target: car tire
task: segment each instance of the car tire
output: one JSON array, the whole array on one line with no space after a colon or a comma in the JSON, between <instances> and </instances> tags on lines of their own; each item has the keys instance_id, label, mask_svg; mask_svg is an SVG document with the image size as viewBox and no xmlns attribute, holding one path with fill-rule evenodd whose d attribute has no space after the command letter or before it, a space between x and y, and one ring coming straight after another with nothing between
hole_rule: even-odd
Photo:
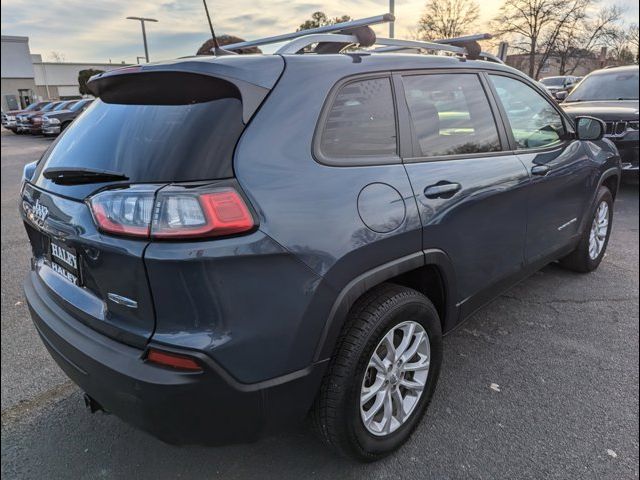
<instances>
[{"instance_id":1,"label":"car tire","mask_svg":"<svg viewBox=\"0 0 640 480\"><path fill-rule=\"evenodd\" d=\"M427 297L412 289L392 284L382 284L361 297L352 308L338 341L312 410L312 421L322 440L341 455L368 462L380 459L394 451L404 444L418 425L429 404L437 383L442 359L442 337L440 320L436 309ZM402 345L406 347L405 354L409 356L416 345L420 350L404 360L404 367L390 364L386 375L371 365L374 352L380 357L381 352L385 352L384 363L394 356L385 343L389 338L398 343L393 351L400 355ZM364 418L373 412L381 397L383 406L366 426ZM361 405L363 396L375 391L379 383L380 388L372 399ZM422 392L406 389L404 385L422 385ZM388 404L393 418L386 422ZM405 337L412 341L403 345ZM398 402L403 405L400 413Z\"/></svg>"},{"instance_id":2,"label":"car tire","mask_svg":"<svg viewBox=\"0 0 640 480\"><path fill-rule=\"evenodd\" d=\"M71 122L66 122L62 124L61 123L60 132L61 133L69 126Z\"/></svg>"},{"instance_id":3,"label":"car tire","mask_svg":"<svg viewBox=\"0 0 640 480\"><path fill-rule=\"evenodd\" d=\"M598 191L595 203L590 213L589 220L576 249L567 256L560 260L560 265L570 270L581 273L587 273L597 269L605 255L609 240L613 219L613 197L610 191L607 187L601 186ZM602 223L604 211L606 214L606 226Z\"/></svg>"}]
</instances>

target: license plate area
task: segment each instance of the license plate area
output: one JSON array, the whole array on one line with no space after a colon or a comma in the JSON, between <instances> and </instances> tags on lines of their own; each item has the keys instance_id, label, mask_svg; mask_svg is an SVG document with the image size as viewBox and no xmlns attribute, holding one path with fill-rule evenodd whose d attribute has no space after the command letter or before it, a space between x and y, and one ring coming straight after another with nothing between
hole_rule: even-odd
<instances>
[{"instance_id":1,"label":"license plate area","mask_svg":"<svg viewBox=\"0 0 640 480\"><path fill-rule=\"evenodd\" d=\"M81 284L79 261L76 249L54 239L50 239L49 245L48 258L51 268L61 276L75 285L80 286Z\"/></svg>"}]
</instances>

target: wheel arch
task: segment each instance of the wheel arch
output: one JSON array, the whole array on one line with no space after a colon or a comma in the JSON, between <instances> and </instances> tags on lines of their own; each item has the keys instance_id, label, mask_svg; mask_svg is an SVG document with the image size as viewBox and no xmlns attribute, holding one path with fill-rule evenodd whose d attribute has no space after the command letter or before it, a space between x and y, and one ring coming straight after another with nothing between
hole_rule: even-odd
<instances>
[{"instance_id":1,"label":"wheel arch","mask_svg":"<svg viewBox=\"0 0 640 480\"><path fill-rule=\"evenodd\" d=\"M602 173L598 181L597 188L595 188L582 216L578 232L583 232L589 223L589 212L591 212L594 207L598 192L601 186L605 186L611 191L614 201L618 192L622 175L620 166L609 168Z\"/></svg>"},{"instance_id":2,"label":"wheel arch","mask_svg":"<svg viewBox=\"0 0 640 480\"><path fill-rule=\"evenodd\" d=\"M600 178L599 187L604 186L610 190L613 197L614 201L618 192L621 180L621 173L617 167L606 170Z\"/></svg>"},{"instance_id":3,"label":"wheel arch","mask_svg":"<svg viewBox=\"0 0 640 480\"><path fill-rule=\"evenodd\" d=\"M314 356L314 361L320 361L330 357L333 352L336 341L343 327L351 308L358 299L367 292L378 285L385 282L395 283L412 288L426 295L434 304L439 312L443 333L454 327L458 318L458 308L456 304L456 285L453 267L449 258L443 250L431 249L412 254L386 263L361 274L350 282L341 290L330 311Z\"/></svg>"}]
</instances>

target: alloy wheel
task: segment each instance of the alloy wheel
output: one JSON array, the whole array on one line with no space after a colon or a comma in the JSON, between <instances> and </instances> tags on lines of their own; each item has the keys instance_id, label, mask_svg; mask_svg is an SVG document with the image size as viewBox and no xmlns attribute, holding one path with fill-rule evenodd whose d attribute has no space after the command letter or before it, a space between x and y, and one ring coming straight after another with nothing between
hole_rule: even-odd
<instances>
[{"instance_id":1,"label":"alloy wheel","mask_svg":"<svg viewBox=\"0 0 640 480\"><path fill-rule=\"evenodd\" d=\"M408 321L397 325L387 332L374 350L368 364L361 388L360 401L360 410L362 422L369 433L378 436L385 436L395 431L407 421L417 405L424 391L428 377L431 354L428 334L418 322Z\"/></svg>"},{"instance_id":2,"label":"alloy wheel","mask_svg":"<svg viewBox=\"0 0 640 480\"><path fill-rule=\"evenodd\" d=\"M597 208L591 227L589 241L589 255L592 260L597 259L602 252L606 241L608 231L610 214L609 210L609 206L606 201L602 201Z\"/></svg>"}]
</instances>

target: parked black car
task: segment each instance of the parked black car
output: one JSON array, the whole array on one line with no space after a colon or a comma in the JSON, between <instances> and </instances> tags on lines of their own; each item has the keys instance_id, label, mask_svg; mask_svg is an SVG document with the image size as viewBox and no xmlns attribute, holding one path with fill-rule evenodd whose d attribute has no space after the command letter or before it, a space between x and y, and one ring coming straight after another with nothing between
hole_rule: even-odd
<instances>
[{"instance_id":1,"label":"parked black car","mask_svg":"<svg viewBox=\"0 0 640 480\"><path fill-rule=\"evenodd\" d=\"M583 115L590 115L603 120L606 124L606 133L605 137L613 141L620 153L622 160L623 171L627 173L637 175L639 170L640 145L639 134L639 66L630 66L610 68L599 70L588 75L571 93L561 105L567 114L574 118Z\"/></svg>"},{"instance_id":2,"label":"parked black car","mask_svg":"<svg viewBox=\"0 0 640 480\"><path fill-rule=\"evenodd\" d=\"M596 270L606 250L620 176L620 159L600 120L584 117L572 121L538 85L513 68L491 62L444 56L355 52L344 54L290 54L195 57L110 71L93 77L87 85L98 100L52 145L39 162L25 167L20 209L33 251L32 268L23 286L33 321L52 357L85 392L90 410L105 409L169 442L217 444L249 440L304 419L310 412L321 437L340 452L366 461L381 458L404 443L420 421L435 390L442 359L442 336L517 281L555 260L578 273ZM307 47L295 42L291 52Z\"/></svg>"},{"instance_id":3,"label":"parked black car","mask_svg":"<svg viewBox=\"0 0 640 480\"><path fill-rule=\"evenodd\" d=\"M93 101L92 99L84 99L75 102L63 110L48 112L42 115L41 124L41 131L44 136L54 136L59 134L67 128L76 117L77 117L90 106Z\"/></svg>"}]
</instances>

